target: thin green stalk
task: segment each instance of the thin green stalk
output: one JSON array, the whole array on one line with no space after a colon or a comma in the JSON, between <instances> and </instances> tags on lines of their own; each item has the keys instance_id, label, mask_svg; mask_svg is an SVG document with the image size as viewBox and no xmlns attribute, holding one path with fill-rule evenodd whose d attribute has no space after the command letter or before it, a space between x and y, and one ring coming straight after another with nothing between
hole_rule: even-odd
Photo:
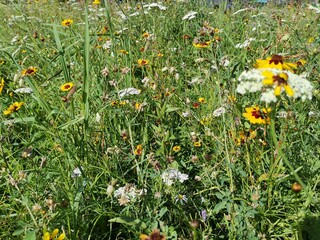
<instances>
[{"instance_id":1,"label":"thin green stalk","mask_svg":"<svg viewBox=\"0 0 320 240\"><path fill-rule=\"evenodd\" d=\"M274 109L270 119L270 132L272 140L273 143L276 149L277 153L279 157L278 159L280 160L280 158L283 160L290 170L291 172L299 183L304 187L304 185L302 181L295 171L294 169L286 157L278 143L278 141L275 129L275 116ZM277 165L279 161L275 160L272 165L272 172L274 169ZM269 177L271 177L270 175Z\"/></svg>"}]
</instances>

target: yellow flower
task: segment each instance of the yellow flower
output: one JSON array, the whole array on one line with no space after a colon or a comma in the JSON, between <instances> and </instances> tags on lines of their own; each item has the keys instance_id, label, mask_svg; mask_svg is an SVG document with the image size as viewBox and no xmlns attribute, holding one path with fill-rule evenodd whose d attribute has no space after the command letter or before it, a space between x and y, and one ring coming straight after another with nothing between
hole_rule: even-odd
<instances>
[{"instance_id":1,"label":"yellow flower","mask_svg":"<svg viewBox=\"0 0 320 240\"><path fill-rule=\"evenodd\" d=\"M287 70L292 71L297 68L297 64L296 63L292 63L284 62L284 57L280 55L272 55L272 56L267 58L266 60L262 60L260 59L256 60L256 64L253 66L258 69L271 68L282 70Z\"/></svg>"},{"instance_id":2,"label":"yellow flower","mask_svg":"<svg viewBox=\"0 0 320 240\"><path fill-rule=\"evenodd\" d=\"M142 59L138 59L138 65L141 66L148 65L149 61L150 60Z\"/></svg>"},{"instance_id":3,"label":"yellow flower","mask_svg":"<svg viewBox=\"0 0 320 240\"><path fill-rule=\"evenodd\" d=\"M141 156L142 155L142 151L143 149L141 144L137 145L136 149L134 151L134 155Z\"/></svg>"},{"instance_id":4,"label":"yellow flower","mask_svg":"<svg viewBox=\"0 0 320 240\"><path fill-rule=\"evenodd\" d=\"M196 147L200 147L201 145L201 143L197 141L198 142L194 142L194 146Z\"/></svg>"},{"instance_id":5,"label":"yellow flower","mask_svg":"<svg viewBox=\"0 0 320 240\"><path fill-rule=\"evenodd\" d=\"M51 240L55 239L59 232L59 230L58 229L54 229L51 235L50 234L49 232L46 232L43 237L43 240ZM63 233L55 240L64 240L65 238L65 234Z\"/></svg>"},{"instance_id":6,"label":"yellow flower","mask_svg":"<svg viewBox=\"0 0 320 240\"><path fill-rule=\"evenodd\" d=\"M271 108L265 109L267 108L262 108L261 110L259 106L257 106L253 107L245 108L246 112L242 114L250 123L255 124L268 124L270 123L270 119L268 115L269 112L271 112Z\"/></svg>"},{"instance_id":7,"label":"yellow flower","mask_svg":"<svg viewBox=\"0 0 320 240\"><path fill-rule=\"evenodd\" d=\"M69 27L73 24L73 20L71 19L65 19L67 20L63 20L61 24L63 25L61 26Z\"/></svg>"},{"instance_id":8,"label":"yellow flower","mask_svg":"<svg viewBox=\"0 0 320 240\"><path fill-rule=\"evenodd\" d=\"M181 147L177 145L173 147L173 151L175 152L179 152L181 149Z\"/></svg>"},{"instance_id":9,"label":"yellow flower","mask_svg":"<svg viewBox=\"0 0 320 240\"><path fill-rule=\"evenodd\" d=\"M24 102L16 102L11 105L5 110L3 112L4 115L9 115L13 113L18 111L24 104Z\"/></svg>"},{"instance_id":10,"label":"yellow flower","mask_svg":"<svg viewBox=\"0 0 320 240\"><path fill-rule=\"evenodd\" d=\"M101 2L100 0L94 0L92 4L98 5L102 3Z\"/></svg>"},{"instance_id":11,"label":"yellow flower","mask_svg":"<svg viewBox=\"0 0 320 240\"><path fill-rule=\"evenodd\" d=\"M71 82L67 82L69 83L66 83L60 86L60 90L63 91L68 91L72 88L74 84Z\"/></svg>"},{"instance_id":12,"label":"yellow flower","mask_svg":"<svg viewBox=\"0 0 320 240\"><path fill-rule=\"evenodd\" d=\"M2 93L3 89L5 85L4 79L2 78L0 82L0 96Z\"/></svg>"},{"instance_id":13,"label":"yellow flower","mask_svg":"<svg viewBox=\"0 0 320 240\"><path fill-rule=\"evenodd\" d=\"M211 42L212 41L207 41L205 42L193 43L193 46L197 48L205 48L209 47L209 46Z\"/></svg>"},{"instance_id":14,"label":"yellow flower","mask_svg":"<svg viewBox=\"0 0 320 240\"><path fill-rule=\"evenodd\" d=\"M271 72L269 71L265 71L261 74L266 78L261 82L265 85L275 85L274 94L275 96L279 96L281 92L282 88L284 88L288 96L292 97L294 94L294 92L287 82L288 80L288 75L285 73L281 73L277 75L275 75Z\"/></svg>"},{"instance_id":15,"label":"yellow flower","mask_svg":"<svg viewBox=\"0 0 320 240\"><path fill-rule=\"evenodd\" d=\"M145 234L141 234L139 237L140 240L166 240L166 238L164 234L163 233L162 235L158 229L154 229L151 233L150 236L149 236Z\"/></svg>"},{"instance_id":16,"label":"yellow flower","mask_svg":"<svg viewBox=\"0 0 320 240\"><path fill-rule=\"evenodd\" d=\"M128 51L122 49L118 51L121 52L119 53L126 54L127 56L128 52Z\"/></svg>"},{"instance_id":17,"label":"yellow flower","mask_svg":"<svg viewBox=\"0 0 320 240\"><path fill-rule=\"evenodd\" d=\"M206 102L205 98L201 97L198 99L199 103L206 103Z\"/></svg>"},{"instance_id":18,"label":"yellow flower","mask_svg":"<svg viewBox=\"0 0 320 240\"><path fill-rule=\"evenodd\" d=\"M33 75L37 72L38 69L35 67L29 67L29 68L22 71L22 76Z\"/></svg>"},{"instance_id":19,"label":"yellow flower","mask_svg":"<svg viewBox=\"0 0 320 240\"><path fill-rule=\"evenodd\" d=\"M0 59L0 65L3 65L5 62L3 59Z\"/></svg>"},{"instance_id":20,"label":"yellow flower","mask_svg":"<svg viewBox=\"0 0 320 240\"><path fill-rule=\"evenodd\" d=\"M151 35L147 32L146 32L142 34L142 37L147 38Z\"/></svg>"}]
</instances>

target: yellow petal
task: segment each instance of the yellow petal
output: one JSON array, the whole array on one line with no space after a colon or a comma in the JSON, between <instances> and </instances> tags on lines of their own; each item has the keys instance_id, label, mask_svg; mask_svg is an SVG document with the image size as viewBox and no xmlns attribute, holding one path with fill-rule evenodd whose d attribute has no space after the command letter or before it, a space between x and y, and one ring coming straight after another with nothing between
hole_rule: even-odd
<instances>
[{"instance_id":1,"label":"yellow petal","mask_svg":"<svg viewBox=\"0 0 320 240\"><path fill-rule=\"evenodd\" d=\"M58 233L59 233L59 229L54 229L51 235L51 239L55 238Z\"/></svg>"},{"instance_id":2,"label":"yellow petal","mask_svg":"<svg viewBox=\"0 0 320 240\"><path fill-rule=\"evenodd\" d=\"M274 94L275 96L279 96L281 92L282 87L280 86L276 86L275 91L274 89Z\"/></svg>"},{"instance_id":3,"label":"yellow petal","mask_svg":"<svg viewBox=\"0 0 320 240\"><path fill-rule=\"evenodd\" d=\"M262 81L262 84L267 85L273 85L273 80L271 79L266 79Z\"/></svg>"},{"instance_id":4,"label":"yellow petal","mask_svg":"<svg viewBox=\"0 0 320 240\"><path fill-rule=\"evenodd\" d=\"M139 240L149 240L149 236L145 234L141 234L139 238L141 239Z\"/></svg>"},{"instance_id":5,"label":"yellow petal","mask_svg":"<svg viewBox=\"0 0 320 240\"><path fill-rule=\"evenodd\" d=\"M56 239L59 240L64 240L65 238L65 234L63 233Z\"/></svg>"},{"instance_id":6,"label":"yellow petal","mask_svg":"<svg viewBox=\"0 0 320 240\"><path fill-rule=\"evenodd\" d=\"M289 85L285 85L284 88L285 89L288 96L292 97L294 95L294 91L292 89Z\"/></svg>"},{"instance_id":7,"label":"yellow petal","mask_svg":"<svg viewBox=\"0 0 320 240\"><path fill-rule=\"evenodd\" d=\"M50 240L50 233L48 232L46 232L43 237L43 240Z\"/></svg>"}]
</instances>

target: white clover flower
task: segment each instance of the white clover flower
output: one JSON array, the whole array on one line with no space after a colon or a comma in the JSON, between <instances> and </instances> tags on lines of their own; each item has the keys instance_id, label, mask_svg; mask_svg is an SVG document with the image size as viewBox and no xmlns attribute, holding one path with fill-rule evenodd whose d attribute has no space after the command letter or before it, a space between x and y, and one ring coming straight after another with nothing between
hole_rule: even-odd
<instances>
[{"instance_id":1,"label":"white clover flower","mask_svg":"<svg viewBox=\"0 0 320 240\"><path fill-rule=\"evenodd\" d=\"M312 98L312 93L313 87L311 83L303 76L300 76L288 71L284 71L288 74L288 86L289 84L292 88L294 92L293 98L301 98L302 101L305 101L307 99L311 100Z\"/></svg>"},{"instance_id":2,"label":"white clover flower","mask_svg":"<svg viewBox=\"0 0 320 240\"><path fill-rule=\"evenodd\" d=\"M191 11L187 13L182 19L183 20L190 20L196 17L197 12L193 11Z\"/></svg>"},{"instance_id":3,"label":"white clover flower","mask_svg":"<svg viewBox=\"0 0 320 240\"><path fill-rule=\"evenodd\" d=\"M120 98L122 98L129 95L136 95L140 94L141 90L134 88L125 88L127 89L120 90L118 93Z\"/></svg>"}]
</instances>

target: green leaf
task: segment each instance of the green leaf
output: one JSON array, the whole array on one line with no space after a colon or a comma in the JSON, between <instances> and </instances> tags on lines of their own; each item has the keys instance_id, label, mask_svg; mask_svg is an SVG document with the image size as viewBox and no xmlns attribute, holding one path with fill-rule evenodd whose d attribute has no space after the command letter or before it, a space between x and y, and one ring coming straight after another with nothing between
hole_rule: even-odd
<instances>
[{"instance_id":1,"label":"green leaf","mask_svg":"<svg viewBox=\"0 0 320 240\"><path fill-rule=\"evenodd\" d=\"M158 216L160 218L168 211L167 207L163 207L163 209L162 207L159 213Z\"/></svg>"},{"instance_id":2,"label":"green leaf","mask_svg":"<svg viewBox=\"0 0 320 240\"><path fill-rule=\"evenodd\" d=\"M23 240L36 240L36 235L35 231L30 231L25 235L27 236L24 236Z\"/></svg>"},{"instance_id":3,"label":"green leaf","mask_svg":"<svg viewBox=\"0 0 320 240\"><path fill-rule=\"evenodd\" d=\"M19 229L15 230L12 234L13 236L17 236L20 235L25 231L24 228Z\"/></svg>"},{"instance_id":4,"label":"green leaf","mask_svg":"<svg viewBox=\"0 0 320 240\"><path fill-rule=\"evenodd\" d=\"M109 222L113 222L125 224L136 227L142 229L143 229L147 228L146 224L143 222L141 220L132 218L132 217L123 216L121 217L117 217L109 220Z\"/></svg>"},{"instance_id":5,"label":"green leaf","mask_svg":"<svg viewBox=\"0 0 320 240\"><path fill-rule=\"evenodd\" d=\"M181 109L177 107L167 106L166 113L168 113L180 110Z\"/></svg>"},{"instance_id":6,"label":"green leaf","mask_svg":"<svg viewBox=\"0 0 320 240\"><path fill-rule=\"evenodd\" d=\"M226 203L226 201L222 201L224 202L221 202L215 205L214 209L213 210L214 213L219 213L220 211L221 210L226 208L227 201Z\"/></svg>"}]
</instances>

